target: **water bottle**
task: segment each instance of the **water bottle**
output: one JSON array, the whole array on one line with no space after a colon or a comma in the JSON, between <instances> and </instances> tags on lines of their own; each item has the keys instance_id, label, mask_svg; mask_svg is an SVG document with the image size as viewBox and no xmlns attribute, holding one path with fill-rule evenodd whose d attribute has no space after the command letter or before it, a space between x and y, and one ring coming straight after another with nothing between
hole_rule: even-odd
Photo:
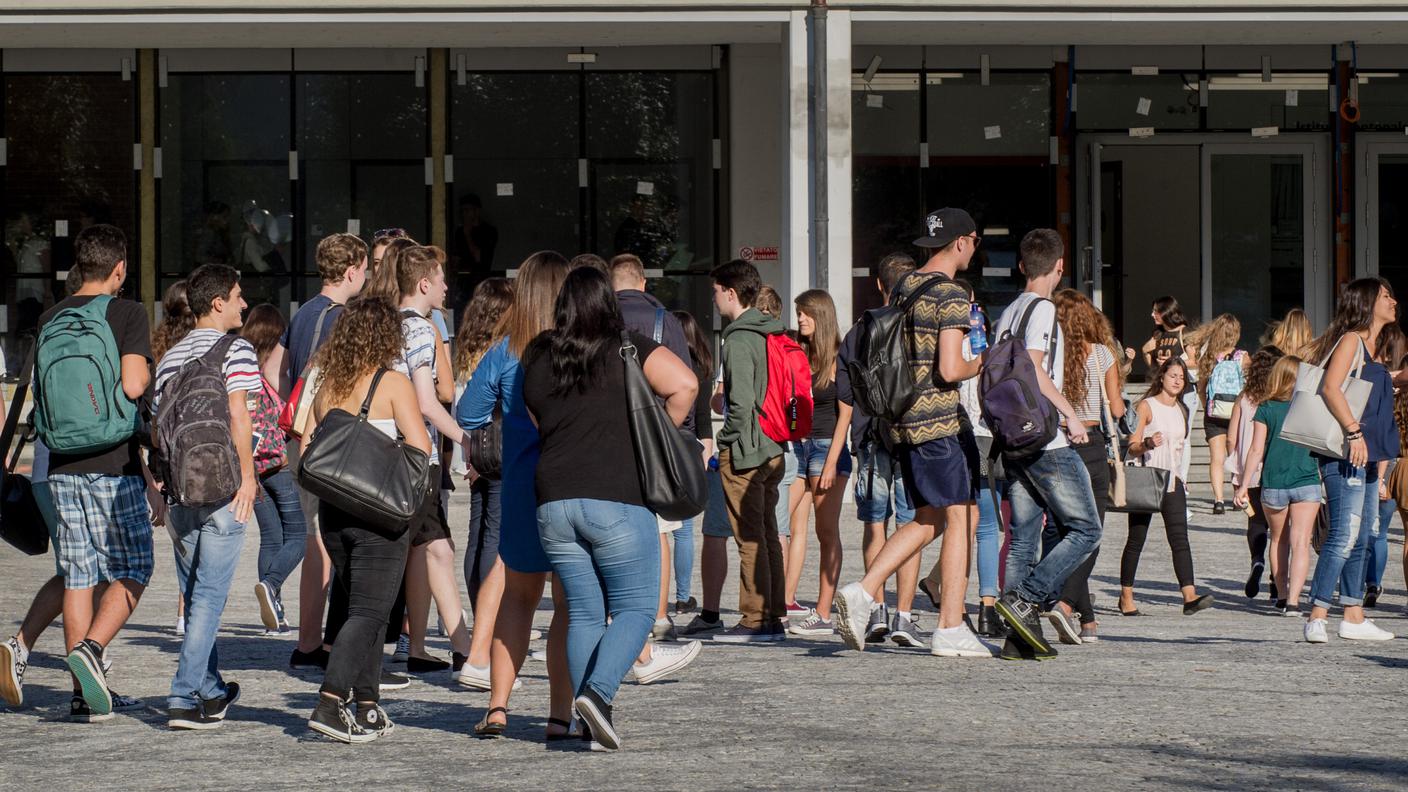
<instances>
[{"instance_id":1,"label":"water bottle","mask_svg":"<svg viewBox=\"0 0 1408 792\"><path fill-rule=\"evenodd\" d=\"M708 470L710 471L717 472L719 469L719 462L717 456L711 456L708 462Z\"/></svg>"},{"instance_id":2,"label":"water bottle","mask_svg":"<svg viewBox=\"0 0 1408 792\"><path fill-rule=\"evenodd\" d=\"M976 356L980 354L988 348L988 342L985 327L985 315L979 303L973 302L970 308L970 329L968 335L968 340L971 353Z\"/></svg>"}]
</instances>

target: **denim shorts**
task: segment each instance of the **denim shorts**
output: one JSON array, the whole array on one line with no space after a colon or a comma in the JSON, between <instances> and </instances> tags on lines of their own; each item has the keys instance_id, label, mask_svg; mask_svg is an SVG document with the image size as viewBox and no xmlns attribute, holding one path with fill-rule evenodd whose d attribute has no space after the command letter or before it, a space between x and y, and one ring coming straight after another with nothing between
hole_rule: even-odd
<instances>
[{"instance_id":1,"label":"denim shorts","mask_svg":"<svg viewBox=\"0 0 1408 792\"><path fill-rule=\"evenodd\" d=\"M1263 507L1278 511L1285 509L1291 504L1312 502L1319 503L1323 502L1323 489L1321 484L1315 484L1283 489L1261 488L1261 500Z\"/></svg>"},{"instance_id":2,"label":"denim shorts","mask_svg":"<svg viewBox=\"0 0 1408 792\"><path fill-rule=\"evenodd\" d=\"M91 588L102 582L129 580L141 585L149 584L154 565L152 530L149 507L145 497L145 483L140 476L115 476L96 474L50 474L48 485L58 517L59 561L66 589L77 590Z\"/></svg>"},{"instance_id":3,"label":"denim shorts","mask_svg":"<svg viewBox=\"0 0 1408 792\"><path fill-rule=\"evenodd\" d=\"M859 454L859 465L853 480L858 519L866 523L883 523L894 515L896 527L914 521L915 511L907 494L901 470L897 460L881 445L866 445L861 448Z\"/></svg>"},{"instance_id":4,"label":"denim shorts","mask_svg":"<svg viewBox=\"0 0 1408 792\"><path fill-rule=\"evenodd\" d=\"M828 439L809 438L793 442L792 449L797 461L798 475L804 475L808 478L818 478L822 476L827 457L830 452L832 440ZM841 477L850 475L853 467L849 450L844 443L837 461L836 476Z\"/></svg>"},{"instance_id":5,"label":"denim shorts","mask_svg":"<svg viewBox=\"0 0 1408 792\"><path fill-rule=\"evenodd\" d=\"M970 431L954 436L941 438L914 445L903 445L896 447L895 452L899 459L906 491L916 509L928 506L942 508L953 505L976 502L978 490L978 453L975 439Z\"/></svg>"}]
</instances>

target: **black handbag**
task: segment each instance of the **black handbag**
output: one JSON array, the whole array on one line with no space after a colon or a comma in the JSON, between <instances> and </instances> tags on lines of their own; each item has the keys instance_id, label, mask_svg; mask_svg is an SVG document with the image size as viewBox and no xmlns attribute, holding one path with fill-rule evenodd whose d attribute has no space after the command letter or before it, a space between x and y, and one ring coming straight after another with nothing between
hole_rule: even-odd
<instances>
[{"instance_id":1,"label":"black handbag","mask_svg":"<svg viewBox=\"0 0 1408 792\"><path fill-rule=\"evenodd\" d=\"M3 428L0 432L0 457L5 463L0 473L0 538L25 554L33 556L47 553L49 546L49 532L47 524L33 492L33 486L29 478L14 472L25 444L32 438L32 427L24 433L19 432L22 412L33 366L34 352L32 347L21 373ZM17 434L19 439L11 453L9 449Z\"/></svg>"},{"instance_id":2,"label":"black handbag","mask_svg":"<svg viewBox=\"0 0 1408 792\"><path fill-rule=\"evenodd\" d=\"M464 451L466 460L479 477L496 481L502 477L502 408L496 401L491 422L485 426L465 432Z\"/></svg>"},{"instance_id":3,"label":"black handbag","mask_svg":"<svg viewBox=\"0 0 1408 792\"><path fill-rule=\"evenodd\" d=\"M692 433L675 426L646 379L638 353L627 332L623 330L620 354L623 360L628 417L645 506L660 517L669 520L684 520L702 513L707 502L708 488L702 456L702 446Z\"/></svg>"},{"instance_id":4,"label":"black handbag","mask_svg":"<svg viewBox=\"0 0 1408 792\"><path fill-rule=\"evenodd\" d=\"M385 369L380 369L374 377L357 415L338 409L330 410L318 424L302 453L298 474L299 484L311 494L341 510L365 519L374 526L393 536L403 534L428 493L430 458L424 451L405 444L400 436L394 439L369 423L368 414L374 394Z\"/></svg>"},{"instance_id":5,"label":"black handbag","mask_svg":"<svg viewBox=\"0 0 1408 792\"><path fill-rule=\"evenodd\" d=\"M1113 496L1107 511L1134 514L1151 514L1160 512L1169 482L1170 472L1164 469L1132 464L1123 466L1123 502L1117 502Z\"/></svg>"}]
</instances>

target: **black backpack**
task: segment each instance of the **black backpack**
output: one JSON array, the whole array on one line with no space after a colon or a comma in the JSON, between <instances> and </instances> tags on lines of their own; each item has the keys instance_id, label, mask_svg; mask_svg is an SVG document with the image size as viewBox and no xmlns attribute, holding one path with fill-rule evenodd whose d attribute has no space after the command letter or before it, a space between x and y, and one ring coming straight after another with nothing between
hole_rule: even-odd
<instances>
[{"instance_id":1,"label":"black backpack","mask_svg":"<svg viewBox=\"0 0 1408 792\"><path fill-rule=\"evenodd\" d=\"M940 273L929 279L901 302L866 311L862 316L855 358L847 363L855 405L871 418L896 423L902 419L917 398L919 387L909 363L907 332L910 326L909 313L919 300L941 282L950 279Z\"/></svg>"},{"instance_id":2,"label":"black backpack","mask_svg":"<svg viewBox=\"0 0 1408 792\"><path fill-rule=\"evenodd\" d=\"M230 434L231 417L223 365L226 354L238 336L228 333L203 355L187 361L162 386L156 419L157 445L168 499L183 506L197 508L223 503L234 495L241 483L240 462Z\"/></svg>"}]
</instances>

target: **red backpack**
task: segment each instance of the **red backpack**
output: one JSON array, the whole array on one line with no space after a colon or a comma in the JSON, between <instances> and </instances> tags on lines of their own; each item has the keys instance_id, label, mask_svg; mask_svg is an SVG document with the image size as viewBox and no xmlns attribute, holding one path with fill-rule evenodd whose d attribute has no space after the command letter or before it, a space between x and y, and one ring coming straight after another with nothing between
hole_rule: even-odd
<instances>
[{"instance_id":1,"label":"red backpack","mask_svg":"<svg viewBox=\"0 0 1408 792\"><path fill-rule=\"evenodd\" d=\"M765 335L765 345L768 379L760 410L759 425L765 435L779 443L800 440L809 436L812 428L814 405L812 393L810 363L806 353L797 342L785 333Z\"/></svg>"}]
</instances>

